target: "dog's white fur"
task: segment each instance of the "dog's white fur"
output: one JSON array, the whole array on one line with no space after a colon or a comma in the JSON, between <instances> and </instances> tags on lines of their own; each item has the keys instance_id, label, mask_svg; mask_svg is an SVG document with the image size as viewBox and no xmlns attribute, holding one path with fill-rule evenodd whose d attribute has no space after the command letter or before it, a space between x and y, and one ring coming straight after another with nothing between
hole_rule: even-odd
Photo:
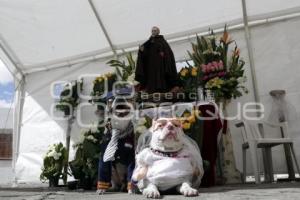
<instances>
[{"instance_id":1,"label":"dog's white fur","mask_svg":"<svg viewBox=\"0 0 300 200\"><path fill-rule=\"evenodd\" d=\"M175 119L165 118L161 118L154 122L150 130L152 133L150 148L143 149L136 157L136 164L137 166L132 178L134 180L139 181L139 187L147 198L160 198L160 190L163 191L171 188L176 187L179 192L185 196L198 196L198 191L191 186L194 174L199 176L199 171L201 171L194 162L193 157L189 149L185 145L183 141L183 132L180 123ZM175 155L174 157L167 157L164 153Z\"/></svg>"}]
</instances>

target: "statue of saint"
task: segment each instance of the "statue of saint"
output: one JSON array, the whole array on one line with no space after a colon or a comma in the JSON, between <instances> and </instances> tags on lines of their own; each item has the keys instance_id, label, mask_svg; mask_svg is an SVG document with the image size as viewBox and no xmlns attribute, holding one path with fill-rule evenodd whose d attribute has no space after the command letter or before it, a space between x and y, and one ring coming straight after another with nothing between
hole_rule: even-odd
<instances>
[{"instance_id":1,"label":"statue of saint","mask_svg":"<svg viewBox=\"0 0 300 200\"><path fill-rule=\"evenodd\" d=\"M144 90L148 93L154 93L158 92L160 93L171 92L175 92L179 90L180 83L178 77L174 55L170 47L167 42L161 34L159 28L154 26L152 29L152 34L150 38L140 47L138 53L137 66L135 74L135 80L139 82L142 90Z\"/></svg>"}]
</instances>

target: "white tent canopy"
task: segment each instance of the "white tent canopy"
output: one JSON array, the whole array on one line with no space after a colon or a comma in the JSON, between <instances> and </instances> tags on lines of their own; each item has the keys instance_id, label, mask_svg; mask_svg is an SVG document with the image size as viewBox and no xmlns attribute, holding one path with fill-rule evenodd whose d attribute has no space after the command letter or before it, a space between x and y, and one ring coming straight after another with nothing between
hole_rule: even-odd
<instances>
[{"instance_id":1,"label":"white tent canopy","mask_svg":"<svg viewBox=\"0 0 300 200\"><path fill-rule=\"evenodd\" d=\"M146 0L113 0L109 1L99 0L25 0L0 0L0 57L14 75L16 81L17 90L14 120L14 158L16 179L28 182L37 182L40 171L42 157L48 145L56 141L63 141L64 134L66 125L52 118L50 112L53 101L50 96L50 84L56 81L77 79L79 75L85 74L102 73L113 70L104 64L109 59L122 55L124 51L136 50L139 44L146 40L150 34L150 28L155 25L161 27L161 33L170 41L177 61L187 58L186 50L190 49L190 44L196 34L207 33L208 28L221 29L227 24L238 44L242 50L242 54L249 67L246 72L250 81L246 82L251 93L238 100L242 102L253 101L255 93L266 106L271 99L267 98L268 91L274 87L287 90L287 98L293 102L297 102L299 94L295 89L298 83L296 79L296 64L300 62L298 57L300 50L300 45L296 36L300 26L300 0L208 0L166 0L162 1ZM239 142L240 137L236 135L234 144L237 162L240 163ZM286 65L293 66L290 73L280 73ZM275 81L288 80L288 76L294 76L293 80L279 85ZM250 65L257 70L258 74L251 74ZM278 170L284 171L284 161L279 165ZM233 100L231 112L235 111L233 105L237 102ZM76 134L78 128L74 127L72 135ZM253 90L253 84L257 86L258 91ZM86 112L86 117L90 118L91 113ZM252 75L258 79L252 82ZM247 21L250 27L250 33L247 28ZM261 75L272 73L272 76ZM90 87L86 82L86 88ZM299 112L299 106L295 109Z\"/></svg>"}]
</instances>

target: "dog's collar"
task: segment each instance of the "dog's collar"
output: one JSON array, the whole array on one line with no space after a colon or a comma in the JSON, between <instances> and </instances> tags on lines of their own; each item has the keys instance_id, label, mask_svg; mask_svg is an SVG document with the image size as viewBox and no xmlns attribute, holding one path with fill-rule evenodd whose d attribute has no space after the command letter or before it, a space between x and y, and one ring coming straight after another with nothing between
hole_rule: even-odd
<instances>
[{"instance_id":1,"label":"dog's collar","mask_svg":"<svg viewBox=\"0 0 300 200\"><path fill-rule=\"evenodd\" d=\"M182 149L178 150L180 151L172 152L162 152L162 151L151 148L150 149L154 154L166 157L177 157L179 153L180 153Z\"/></svg>"}]
</instances>

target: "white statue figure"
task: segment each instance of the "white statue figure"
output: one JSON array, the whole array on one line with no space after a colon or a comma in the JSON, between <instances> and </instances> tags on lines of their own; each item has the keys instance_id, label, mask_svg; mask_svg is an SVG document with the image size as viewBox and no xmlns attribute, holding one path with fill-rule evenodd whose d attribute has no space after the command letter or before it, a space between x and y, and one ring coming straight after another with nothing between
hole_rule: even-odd
<instances>
[{"instance_id":1,"label":"white statue figure","mask_svg":"<svg viewBox=\"0 0 300 200\"><path fill-rule=\"evenodd\" d=\"M203 174L203 169L202 160L198 146L192 139L185 135L181 127L181 121L175 118L160 118L153 121L152 127L149 130L149 132L141 136L138 144L140 151L136 156L136 167L133 173L132 180L137 182L138 187L147 198L160 198L160 191L164 191L176 187L177 191L186 196L198 196L198 191L197 189L200 185Z\"/></svg>"}]
</instances>

